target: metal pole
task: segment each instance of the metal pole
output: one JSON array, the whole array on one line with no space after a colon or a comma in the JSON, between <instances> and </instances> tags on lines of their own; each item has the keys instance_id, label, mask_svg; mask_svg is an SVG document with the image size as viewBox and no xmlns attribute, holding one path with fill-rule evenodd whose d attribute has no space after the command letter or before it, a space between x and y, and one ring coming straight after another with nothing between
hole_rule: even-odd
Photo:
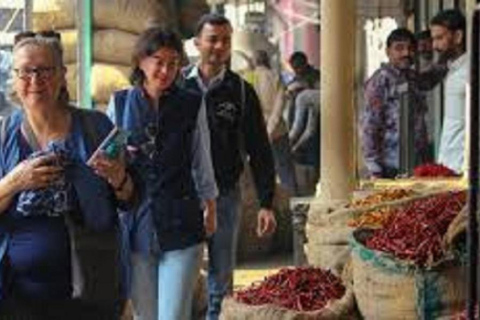
<instances>
[{"instance_id":1,"label":"metal pole","mask_svg":"<svg viewBox=\"0 0 480 320\"><path fill-rule=\"evenodd\" d=\"M480 52L479 47L480 9L479 5L474 12L472 22L472 33L471 72L470 77L471 87L470 94L470 133L469 178L469 207L468 230L467 240L468 252L468 284L467 319L474 320L478 296L477 287L478 277L477 272L478 250L478 223L477 219L478 203L479 177L479 111L480 107L479 92L479 68Z\"/></svg>"},{"instance_id":2,"label":"metal pole","mask_svg":"<svg viewBox=\"0 0 480 320\"><path fill-rule=\"evenodd\" d=\"M77 0L77 7L79 13L77 17L77 26L79 43L77 48L79 57L78 72L77 97L78 103L80 107L89 109L93 108L91 90L91 79L92 57L92 10L93 0Z\"/></svg>"},{"instance_id":3,"label":"metal pole","mask_svg":"<svg viewBox=\"0 0 480 320\"><path fill-rule=\"evenodd\" d=\"M24 12L23 21L23 29L26 30L31 30L31 16L33 4L32 5L32 0L25 0Z\"/></svg>"}]
</instances>

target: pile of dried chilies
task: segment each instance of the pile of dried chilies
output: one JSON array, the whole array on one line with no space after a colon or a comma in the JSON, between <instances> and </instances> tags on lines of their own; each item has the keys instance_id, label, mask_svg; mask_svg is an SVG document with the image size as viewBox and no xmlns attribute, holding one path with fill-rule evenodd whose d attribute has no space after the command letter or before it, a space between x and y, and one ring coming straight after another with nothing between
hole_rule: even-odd
<instances>
[{"instance_id":1,"label":"pile of dried chilies","mask_svg":"<svg viewBox=\"0 0 480 320\"><path fill-rule=\"evenodd\" d=\"M390 201L397 200L412 196L416 194L416 192L410 189L391 189L389 190L384 190L370 195L363 198L352 201L349 207L356 208L360 208L374 205Z\"/></svg>"},{"instance_id":2,"label":"pile of dried chilies","mask_svg":"<svg viewBox=\"0 0 480 320\"><path fill-rule=\"evenodd\" d=\"M416 167L415 169L414 167L414 176L417 177L453 177L458 176L458 174L449 168L441 164L432 163L428 163Z\"/></svg>"},{"instance_id":3,"label":"pile of dried chilies","mask_svg":"<svg viewBox=\"0 0 480 320\"><path fill-rule=\"evenodd\" d=\"M390 190L386 190L373 194L361 199L356 200L351 203L350 207L355 208L361 208L391 201L398 200L416 195L416 192L409 189L392 189ZM348 226L353 227L366 227L377 228L382 226L388 219L393 210L388 207L383 207L366 212L360 216L348 221Z\"/></svg>"},{"instance_id":4,"label":"pile of dried chilies","mask_svg":"<svg viewBox=\"0 0 480 320\"><path fill-rule=\"evenodd\" d=\"M415 262L418 266L426 266L438 261L443 256L442 245L443 237L452 221L465 205L467 194L463 191L456 192L448 192L423 199L414 201L398 209L393 213L385 224L383 228L374 230L372 236L365 242L368 248L390 253L403 260L407 260Z\"/></svg>"},{"instance_id":5,"label":"pile of dried chilies","mask_svg":"<svg viewBox=\"0 0 480 320\"><path fill-rule=\"evenodd\" d=\"M259 305L270 304L292 310L301 311L312 311L319 310L325 307L330 300L336 300L342 298L345 293L345 287L341 284L341 280L330 272L330 271L312 267L298 267L296 268L286 268L282 269L277 273L265 278L262 282L254 284L248 288L235 292L234 297L237 301L250 305Z\"/></svg>"},{"instance_id":6,"label":"pile of dried chilies","mask_svg":"<svg viewBox=\"0 0 480 320\"><path fill-rule=\"evenodd\" d=\"M367 212L363 214L357 218L349 220L348 222L348 226L356 228L360 227L364 227L375 228L382 227L388 220L390 216L393 212L393 209L387 207L385 208L381 208Z\"/></svg>"}]
</instances>

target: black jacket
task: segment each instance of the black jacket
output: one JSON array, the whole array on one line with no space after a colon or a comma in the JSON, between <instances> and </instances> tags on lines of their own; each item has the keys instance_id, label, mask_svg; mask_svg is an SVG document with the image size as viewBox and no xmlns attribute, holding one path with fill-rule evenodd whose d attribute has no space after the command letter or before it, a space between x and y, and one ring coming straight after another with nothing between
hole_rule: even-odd
<instances>
[{"instance_id":1,"label":"black jacket","mask_svg":"<svg viewBox=\"0 0 480 320\"><path fill-rule=\"evenodd\" d=\"M275 182L275 174L273 157L259 100L253 88L238 75L230 70L226 70L223 80L213 85L204 96L207 108L207 113L211 138L211 145L213 165L215 170L215 176L221 195L235 188L244 167L244 160L248 161L251 167L261 207L266 208L271 208L274 194ZM193 90L201 94L203 93L198 84L196 77L190 77L191 67L184 70L181 85L188 89Z\"/></svg>"}]
</instances>

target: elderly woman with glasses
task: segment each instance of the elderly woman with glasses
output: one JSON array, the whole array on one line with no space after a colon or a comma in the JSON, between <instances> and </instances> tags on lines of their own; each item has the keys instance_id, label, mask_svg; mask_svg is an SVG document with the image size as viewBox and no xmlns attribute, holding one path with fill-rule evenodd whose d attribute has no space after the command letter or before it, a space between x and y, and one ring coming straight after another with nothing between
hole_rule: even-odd
<instances>
[{"instance_id":1,"label":"elderly woman with glasses","mask_svg":"<svg viewBox=\"0 0 480 320\"><path fill-rule=\"evenodd\" d=\"M32 33L18 38L13 48L13 93L20 108L0 122L0 299L25 301L66 300L72 297L71 249L68 220L81 221L88 227L100 230L113 227L116 215L116 205L121 202L130 202L134 195L133 181L120 160L110 160L100 155L95 161L94 168L89 167L86 163L99 144L108 134L113 126L108 117L98 112L79 109L69 105L61 47L58 37ZM109 174L113 166L118 174Z\"/></svg>"},{"instance_id":2,"label":"elderly woman with glasses","mask_svg":"<svg viewBox=\"0 0 480 320\"><path fill-rule=\"evenodd\" d=\"M136 319L189 319L190 315L194 288L201 264L204 239L216 230L216 216L215 199L218 194L210 154L209 134L205 109L200 96L180 88L176 84L183 52L182 42L173 32L155 27L145 31L137 41L133 56L132 87L114 93L107 112L116 125L130 131L129 143L127 147L132 165L140 174L143 182L139 192L142 200L135 214L126 215L122 224L130 254L126 258L126 267L131 265L130 292Z\"/></svg>"}]
</instances>

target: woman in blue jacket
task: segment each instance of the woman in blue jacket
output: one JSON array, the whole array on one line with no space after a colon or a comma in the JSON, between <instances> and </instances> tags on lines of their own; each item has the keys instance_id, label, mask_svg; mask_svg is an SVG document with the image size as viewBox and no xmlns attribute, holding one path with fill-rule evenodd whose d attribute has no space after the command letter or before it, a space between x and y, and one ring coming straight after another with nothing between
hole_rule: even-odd
<instances>
[{"instance_id":1,"label":"woman in blue jacket","mask_svg":"<svg viewBox=\"0 0 480 320\"><path fill-rule=\"evenodd\" d=\"M151 28L143 33L136 44L133 57L132 88L114 93L107 112L116 125L131 132L127 148L132 167L136 169L143 182L139 188L141 201L134 215L123 215L124 239L130 247L131 255L127 262L131 264L131 293L136 319L170 319L186 319L190 317L194 286L199 272L205 237L214 232L216 227L215 199L218 194L211 161L209 135L205 109L200 96L180 88L175 83L179 71L183 50L181 41L173 32L159 28Z\"/></svg>"},{"instance_id":2,"label":"woman in blue jacket","mask_svg":"<svg viewBox=\"0 0 480 320\"><path fill-rule=\"evenodd\" d=\"M62 48L58 37L29 33L19 38L13 49L13 91L21 108L3 120L0 126L0 249L0 292L4 300L63 300L72 298L71 250L67 219L81 219L87 226L97 229L105 229L113 226L116 214L115 208L117 200L130 201L133 196L133 182L121 162L116 160L102 160L125 175L108 175L100 164L96 170L107 179L102 178L86 165L87 160L113 126L107 117L97 112L89 112L69 106L65 80L65 70L62 60Z\"/></svg>"}]
</instances>

